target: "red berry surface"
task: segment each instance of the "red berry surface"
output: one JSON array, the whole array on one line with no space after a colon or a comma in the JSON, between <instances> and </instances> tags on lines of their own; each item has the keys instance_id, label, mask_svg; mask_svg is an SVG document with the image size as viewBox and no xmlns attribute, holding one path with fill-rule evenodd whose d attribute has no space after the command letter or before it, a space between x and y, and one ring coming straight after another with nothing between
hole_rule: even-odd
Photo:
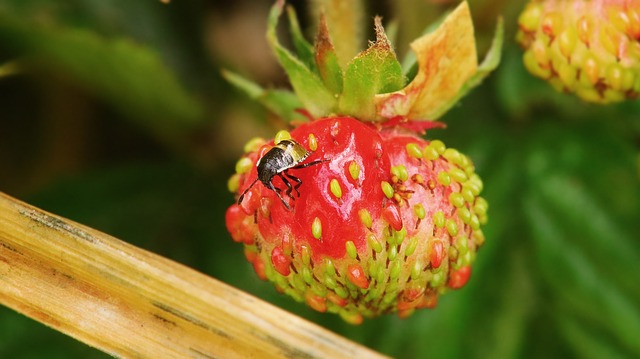
<instances>
[{"instance_id":1,"label":"red berry surface","mask_svg":"<svg viewBox=\"0 0 640 359\"><path fill-rule=\"evenodd\" d=\"M364 318L395 311L404 318L418 308L436 306L438 293L462 287L468 281L477 248L485 241L480 226L486 221L487 202L481 197L482 183L468 157L438 141L427 141L399 127L379 129L349 117L323 118L303 124L291 131L290 137L311 153L300 164L321 160L325 161L305 168L289 169L287 173L300 179L299 194L292 192L293 199L285 194L287 186L278 175L271 181L281 192L290 209L283 204L277 194L259 181L245 193L240 204L234 204L227 211L226 222L233 239L244 244L246 257L253 265L259 276L274 282L279 290L319 311L335 312L351 323L359 323ZM254 140L248 146L229 183L230 189L238 195L248 189L258 176L256 163L274 146L274 142Z\"/></svg>"}]
</instances>

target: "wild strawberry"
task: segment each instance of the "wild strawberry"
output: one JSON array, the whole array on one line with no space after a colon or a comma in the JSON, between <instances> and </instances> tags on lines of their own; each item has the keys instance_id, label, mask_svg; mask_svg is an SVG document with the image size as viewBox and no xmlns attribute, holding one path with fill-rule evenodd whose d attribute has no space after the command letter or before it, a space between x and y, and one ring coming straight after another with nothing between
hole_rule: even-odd
<instances>
[{"instance_id":1,"label":"wild strawberry","mask_svg":"<svg viewBox=\"0 0 640 359\"><path fill-rule=\"evenodd\" d=\"M546 80L558 91L574 93L582 99L589 102L606 103L638 98L640 91L640 1L636 0L531 0L519 18L518 41L525 50L524 64L531 73Z\"/></svg>"},{"instance_id":2,"label":"wild strawberry","mask_svg":"<svg viewBox=\"0 0 640 359\"><path fill-rule=\"evenodd\" d=\"M295 112L305 112L309 120L288 131L280 131L273 140L253 139L246 144L244 156L236 163L236 172L229 181L229 188L238 201L226 211L226 225L233 239L244 244L246 257L260 277L272 281L278 290L306 303L317 311L338 313L349 322L358 323L367 318L394 311L404 318L418 308L434 308L438 296L449 288L458 289L468 281L478 247L485 241L481 226L487 219L487 202L479 196L483 186L469 158L438 140L426 141L418 133L441 125L434 121L417 121L438 117L467 91L476 85L497 65L500 54L501 30L485 63L477 67L473 34L468 8L465 2L435 31L411 44L417 55L413 79L408 83L377 17L376 22L377 40L342 69L338 64L326 25L321 21L314 53L301 36L293 12L289 13L296 47L301 49L300 59L281 46L275 37L275 28L284 4L280 0L272 9L267 37L279 60L289 75L297 97L263 89L238 75L225 72L229 80L285 119L297 119Z\"/></svg>"},{"instance_id":3,"label":"wild strawberry","mask_svg":"<svg viewBox=\"0 0 640 359\"><path fill-rule=\"evenodd\" d=\"M227 226L235 241L244 243L254 267L275 284L282 291L320 311L339 312L344 318L354 321L388 312L397 312L403 316L429 303L446 288L460 288L466 281L478 247L485 239L479 226L486 221L487 202L478 196L483 186L468 157L436 140L429 142L404 129L388 128L381 130L350 117L330 117L303 124L287 134L280 133L279 138L290 137L306 150L313 151L303 163L318 161L316 165L285 171L283 177L273 176L272 183L279 193L259 183L248 189L260 175L255 164L275 145L273 141L254 144L238 164L238 172L233 178L233 191L238 194L248 190L239 204L232 205L227 212ZM287 191L285 180L291 184L301 183L298 190Z\"/></svg>"}]
</instances>

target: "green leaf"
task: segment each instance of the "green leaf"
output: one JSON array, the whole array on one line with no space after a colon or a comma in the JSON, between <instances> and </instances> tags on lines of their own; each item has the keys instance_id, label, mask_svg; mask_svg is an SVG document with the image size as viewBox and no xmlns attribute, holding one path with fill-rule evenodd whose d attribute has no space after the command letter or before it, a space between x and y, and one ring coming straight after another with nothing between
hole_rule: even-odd
<instances>
[{"instance_id":1,"label":"green leaf","mask_svg":"<svg viewBox=\"0 0 640 359\"><path fill-rule=\"evenodd\" d=\"M405 81L401 66L386 36L379 17L375 18L376 42L353 59L349 64L345 72L344 78L343 91L339 101L339 112L362 119L373 120L378 117L377 110L374 100L377 94L393 92L403 88Z\"/></svg>"},{"instance_id":2,"label":"green leaf","mask_svg":"<svg viewBox=\"0 0 640 359\"><path fill-rule=\"evenodd\" d=\"M504 21L501 16L498 20L496 29L492 43L482 63L479 65L477 73L469 82L475 86L481 82L488 74L497 68L500 63L501 58L504 34Z\"/></svg>"},{"instance_id":3,"label":"green leaf","mask_svg":"<svg viewBox=\"0 0 640 359\"><path fill-rule=\"evenodd\" d=\"M483 277L478 276L473 284L475 288L475 294L468 295L482 301L489 309L493 304L501 310L484 312L477 309L469 319L474 323L474 331L469 333L473 339L470 345L463 350L464 357L487 358L514 358L520 356L523 346L527 339L527 328L535 312L534 302L529 299L535 294L535 286L529 273L530 269L526 251L522 246L516 249L506 246L501 249L509 256L502 270L493 267L493 273L487 272L476 272ZM497 292L493 295L483 295L485 291L493 289ZM499 276L504 275L500 280L491 280L491 276ZM485 261L491 259L485 257Z\"/></svg>"},{"instance_id":4,"label":"green leaf","mask_svg":"<svg viewBox=\"0 0 640 359\"><path fill-rule=\"evenodd\" d=\"M17 21L11 18L0 18L0 42L8 44L17 57L22 57L23 70L27 68L26 63L32 65L30 69L61 72L71 76L99 96L105 99L124 114L134 120L140 125L164 137L174 138L178 130L187 130L200 124L204 121L203 109L200 103L185 90L153 50L124 38L106 38L86 30L61 27L51 27Z\"/></svg>"},{"instance_id":5,"label":"green leaf","mask_svg":"<svg viewBox=\"0 0 640 359\"><path fill-rule=\"evenodd\" d=\"M235 73L228 70L222 70L222 74L224 78L236 87L246 93L250 98L259 102L270 111L286 121L290 122L293 120L305 120L306 118L295 111L304 107L296 95L289 91L281 90L268 90L264 89L259 85Z\"/></svg>"},{"instance_id":6,"label":"green leaf","mask_svg":"<svg viewBox=\"0 0 640 359\"><path fill-rule=\"evenodd\" d=\"M635 279L628 275L636 263L640 263L640 255L633 246L632 236L619 226L604 208L605 204L600 202L582 186L577 186L574 179L551 177L539 185L539 194L548 206L548 211L556 216L567 230L570 230L573 236L581 238L580 243L591 257L591 264L598 266L607 267L608 272L613 274L613 283L626 287L640 299L640 290Z\"/></svg>"},{"instance_id":7,"label":"green leaf","mask_svg":"<svg viewBox=\"0 0 640 359\"><path fill-rule=\"evenodd\" d=\"M531 194L525 203L525 208L530 230L535 241L538 263L546 281L553 287L557 300L566 303L562 307L566 310L570 309L580 316L589 320L593 326L600 327L622 344L619 350L640 353L640 344L635 333L640 333L640 312L637 302L633 303L618 286L603 275L604 268L595 267L594 262L587 257L579 242L572 243L572 227L565 226L565 218L557 216L544 200L535 194ZM554 178L549 180L556 183L562 179ZM629 270L634 271L633 265Z\"/></svg>"},{"instance_id":8,"label":"green leaf","mask_svg":"<svg viewBox=\"0 0 640 359\"><path fill-rule=\"evenodd\" d=\"M540 127L531 134L533 138L526 163L532 189L545 203L545 208L566 230L573 243L581 247L594 266L606 268L612 282L631 295L640 298L640 289L633 277L628 276L630 268L640 261L640 248L632 235L640 230L637 218L640 208L640 190L637 177L637 154L635 149L619 137L599 119L592 122L569 128L563 128L550 124Z\"/></svg>"},{"instance_id":9,"label":"green leaf","mask_svg":"<svg viewBox=\"0 0 640 359\"><path fill-rule=\"evenodd\" d=\"M268 20L267 39L280 64L285 70L296 94L304 106L306 110L314 116L319 117L332 112L336 104L336 99L324 85L321 79L301 61L281 45L277 39L276 30L279 18L282 13L284 4L284 0L279 0L272 6Z\"/></svg>"},{"instance_id":10,"label":"green leaf","mask_svg":"<svg viewBox=\"0 0 640 359\"><path fill-rule=\"evenodd\" d=\"M230 83L247 94L251 99L259 99L264 94L265 90L258 84L236 73L229 70L223 69L221 72L222 76Z\"/></svg>"},{"instance_id":11,"label":"green leaf","mask_svg":"<svg viewBox=\"0 0 640 359\"><path fill-rule=\"evenodd\" d=\"M330 91L337 95L341 93L343 89L343 73L339 63L336 51L331 40L325 17L322 14L320 21L316 38L315 55L316 64L320 75L324 83Z\"/></svg>"},{"instance_id":12,"label":"green leaf","mask_svg":"<svg viewBox=\"0 0 640 359\"><path fill-rule=\"evenodd\" d=\"M592 121L568 124L557 120L539 125L528 131L527 156L523 162L523 172L527 179L528 189L520 194L524 204L522 211L527 224L523 232L531 234L537 266L541 276L541 291L548 293L544 301L552 312L563 313L569 323L560 322L556 323L575 353L582 357L586 344L577 342L577 338L591 337L592 343L586 345L596 351L613 351L620 357L637 357L640 352L640 343L634 333L640 332L640 292L635 274L640 257L640 249L637 242L638 224L637 217L640 212L640 193L636 173L637 150L625 144L620 132L612 131L615 127L602 122L602 112L594 113ZM585 330L574 330L577 325Z\"/></svg>"},{"instance_id":13,"label":"green leaf","mask_svg":"<svg viewBox=\"0 0 640 359\"><path fill-rule=\"evenodd\" d=\"M308 118L297 111L303 109L303 107L296 95L290 91L274 89L269 90L266 90L259 100L270 111L277 115L282 119L288 122L297 121L308 121Z\"/></svg>"},{"instance_id":14,"label":"green leaf","mask_svg":"<svg viewBox=\"0 0 640 359\"><path fill-rule=\"evenodd\" d=\"M316 71L314 59L314 49L312 45L306 40L300 28L299 22L294 8L290 4L287 8L287 13L289 21L290 26L290 30L294 46L296 50L297 54L300 59L307 67L313 71Z\"/></svg>"},{"instance_id":15,"label":"green leaf","mask_svg":"<svg viewBox=\"0 0 640 359\"><path fill-rule=\"evenodd\" d=\"M617 347L615 341L604 339L602 334L587 323L579 320L564 313L560 312L557 319L557 322L562 334L573 347L578 357L588 359L598 359L602 358L613 359L620 359L629 358L628 353L622 353Z\"/></svg>"}]
</instances>

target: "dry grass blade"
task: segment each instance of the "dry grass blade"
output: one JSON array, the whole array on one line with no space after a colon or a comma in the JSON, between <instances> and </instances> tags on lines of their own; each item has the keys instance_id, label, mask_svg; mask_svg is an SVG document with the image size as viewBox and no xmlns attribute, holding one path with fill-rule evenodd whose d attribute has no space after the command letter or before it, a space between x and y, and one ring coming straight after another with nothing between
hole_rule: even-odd
<instances>
[{"instance_id":1,"label":"dry grass blade","mask_svg":"<svg viewBox=\"0 0 640 359\"><path fill-rule=\"evenodd\" d=\"M379 354L196 271L87 227L45 212L0 193L0 303L114 356L144 358L192 357L201 358L255 358L278 357L303 358L382 358Z\"/></svg>"}]
</instances>

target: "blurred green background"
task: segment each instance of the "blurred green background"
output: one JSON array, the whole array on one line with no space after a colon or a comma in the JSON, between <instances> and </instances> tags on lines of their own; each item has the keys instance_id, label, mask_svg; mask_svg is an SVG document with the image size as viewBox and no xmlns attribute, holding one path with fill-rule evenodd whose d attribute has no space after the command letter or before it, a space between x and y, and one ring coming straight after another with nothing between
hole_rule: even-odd
<instances>
[{"instance_id":1,"label":"blurred green background","mask_svg":"<svg viewBox=\"0 0 640 359\"><path fill-rule=\"evenodd\" d=\"M488 46L498 14L505 16L506 34L503 62L495 73L443 118L449 128L431 131L426 137L437 138L471 156L483 180L490 207L485 246L479 252L472 278L465 288L443 296L435 310L421 310L405 321L389 315L354 327L329 314L320 314L276 293L271 284L260 281L244 258L241 246L231 241L224 225L224 211L234 200L225 185L246 140L257 135L271 137L279 127L271 115L223 82L219 68L230 68L266 86L286 86L286 82L263 38L270 1L174 1L168 5L149 0L0 0L0 177L0 190L47 210L82 223L185 264L271 302L374 349L399 358L640 358L640 101L605 107L585 104L526 74L521 61L522 52L514 43L517 16L525 1L470 0L481 54ZM0 358L98 358L106 355L0 306ZM375 14L399 20L398 53L403 54L409 40L455 1L366 1L367 21ZM313 30L307 1L293 1L304 27Z\"/></svg>"}]
</instances>

